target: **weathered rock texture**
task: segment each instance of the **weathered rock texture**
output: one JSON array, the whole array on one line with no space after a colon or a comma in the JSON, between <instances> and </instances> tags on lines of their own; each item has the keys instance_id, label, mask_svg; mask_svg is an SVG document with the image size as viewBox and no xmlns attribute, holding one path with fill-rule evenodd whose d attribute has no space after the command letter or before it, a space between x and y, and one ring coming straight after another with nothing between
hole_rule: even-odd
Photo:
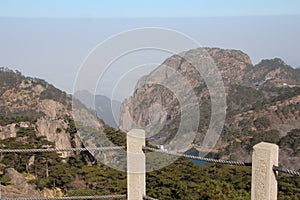
<instances>
[{"instance_id":1,"label":"weathered rock texture","mask_svg":"<svg viewBox=\"0 0 300 200\"><path fill-rule=\"evenodd\" d=\"M217 144L211 151L214 156L226 159L245 160L251 161L251 152L252 146L260 141L279 143L283 138L290 137L288 133L294 129L300 129L300 69L295 69L287 65L280 59L263 60L258 64L253 66L249 56L241 51L233 50L226 50L215 48L205 48L191 50L173 56L165 60L163 64L159 66L147 76L141 78L136 87L133 96L123 102L120 119L120 128L126 131L138 127L145 129L149 141L153 144L168 144L176 134L181 120L180 104L176 95L170 88L151 83L161 82L174 76L174 71L182 75L192 87L199 103L200 113L200 121L198 125L198 132L191 147L201 148L201 144L209 126L211 113L211 103L209 91L203 78L191 63L187 62L184 57L191 59L194 65L201 65L201 53L205 50L218 68L223 80L227 98L227 112L224 127L220 138ZM287 161L286 165L291 167L300 168L296 161L300 161L300 154L283 146L280 150L280 162ZM184 89L181 81L172 81L172 87ZM162 108L155 112L151 111L154 106ZM188 100L192 95L187 94L182 98ZM195 125L194 119L190 119L190 126ZM285 157L289 157L289 162Z\"/></svg>"},{"instance_id":2,"label":"weathered rock texture","mask_svg":"<svg viewBox=\"0 0 300 200\"><path fill-rule=\"evenodd\" d=\"M11 178L10 185L11 186L1 186L1 198L19 198L34 197L36 198L43 197L40 191L36 190L34 184L29 184L26 180L23 175L18 172L13 168L9 168L5 170L5 174Z\"/></svg>"}]
</instances>

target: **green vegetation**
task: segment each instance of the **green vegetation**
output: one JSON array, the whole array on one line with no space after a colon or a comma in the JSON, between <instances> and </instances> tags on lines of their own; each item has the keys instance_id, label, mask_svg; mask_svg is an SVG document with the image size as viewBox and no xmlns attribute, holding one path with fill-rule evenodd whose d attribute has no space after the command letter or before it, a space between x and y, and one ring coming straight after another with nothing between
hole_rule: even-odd
<instances>
[{"instance_id":1,"label":"green vegetation","mask_svg":"<svg viewBox=\"0 0 300 200\"><path fill-rule=\"evenodd\" d=\"M108 139L114 144L118 146L126 146L126 133L123 132L119 130L115 130L114 128L108 127L104 130L104 132L105 134Z\"/></svg>"},{"instance_id":2,"label":"green vegetation","mask_svg":"<svg viewBox=\"0 0 300 200\"><path fill-rule=\"evenodd\" d=\"M0 179L1 185L8 185L9 183L10 180L11 182L11 178L10 177L6 175L2 175Z\"/></svg>"},{"instance_id":3,"label":"green vegetation","mask_svg":"<svg viewBox=\"0 0 300 200\"><path fill-rule=\"evenodd\" d=\"M36 137L34 128L30 127L28 128L20 128L17 132L17 138L9 138L2 140L0 140L0 145L2 148L9 149L25 149L38 148L42 148L45 146L53 146L53 143L50 142L45 139L45 137ZM4 153L2 156L1 163L7 166L13 167L17 170L21 172L25 172L29 173L30 172L29 165L29 160L32 155L32 154L28 153L16 154L18 153ZM51 154L45 154L45 156L49 156ZM58 157L57 153L54 155ZM34 154L35 155L40 155L38 154Z\"/></svg>"},{"instance_id":4,"label":"green vegetation","mask_svg":"<svg viewBox=\"0 0 300 200\"><path fill-rule=\"evenodd\" d=\"M241 111L250 109L252 106L252 104L259 102L263 100L264 100L264 96L261 90L256 90L256 89L252 87L250 87L239 85L232 85L230 89L230 92L227 97L228 107L228 111L235 113L237 112L241 112Z\"/></svg>"},{"instance_id":5,"label":"green vegetation","mask_svg":"<svg viewBox=\"0 0 300 200\"><path fill-rule=\"evenodd\" d=\"M291 131L285 136L280 140L279 145L280 148L288 148L292 149L295 153L296 154L300 156L300 129L295 129Z\"/></svg>"},{"instance_id":6,"label":"green vegetation","mask_svg":"<svg viewBox=\"0 0 300 200\"><path fill-rule=\"evenodd\" d=\"M12 167L21 173L25 173L34 175L35 179L31 181L36 184L38 189L58 187L62 189L67 195L83 195L82 193L91 195L89 191L95 191L91 194L104 195L114 193L126 193L126 174L115 170L110 169L104 165L100 164L96 165L92 164L87 155L84 152L71 156L65 159L61 158L58 153L4 153L1 158L2 172L5 168ZM36 137L34 128L31 127L27 128L20 128L17 132L17 138L10 138L0 141L0 145L2 148L13 149L48 148L54 147L54 144L48 141L43 137ZM5 185L9 184L9 177L3 173L0 176L1 184ZM34 155L34 163L30 163L30 158ZM106 132L110 132L112 130L107 130Z\"/></svg>"},{"instance_id":7,"label":"green vegetation","mask_svg":"<svg viewBox=\"0 0 300 200\"><path fill-rule=\"evenodd\" d=\"M40 97L41 101L43 99L51 99L55 101L59 102L66 105L67 104L66 99L67 101L67 94L58 89L51 85L48 85L47 90L43 90L45 91L41 92Z\"/></svg>"},{"instance_id":8,"label":"green vegetation","mask_svg":"<svg viewBox=\"0 0 300 200\"><path fill-rule=\"evenodd\" d=\"M300 94L300 87L291 87L293 88L286 87L282 88L274 87L269 87L267 88L263 88L263 90L269 93L272 93L277 95L269 100L269 102L273 104L279 101L281 102L296 96Z\"/></svg>"},{"instance_id":9,"label":"green vegetation","mask_svg":"<svg viewBox=\"0 0 300 200\"><path fill-rule=\"evenodd\" d=\"M6 68L0 67L0 97L6 89L9 89L14 87L18 84L23 80L25 80L25 77L21 75L22 74L18 71L8 70L10 69Z\"/></svg>"},{"instance_id":10,"label":"green vegetation","mask_svg":"<svg viewBox=\"0 0 300 200\"><path fill-rule=\"evenodd\" d=\"M147 173L147 194L153 197L161 199L237 199L250 199L249 193L250 191L251 169L244 167L239 168L217 165L196 165L185 159L179 159L174 163L167 167L158 171Z\"/></svg>"},{"instance_id":11,"label":"green vegetation","mask_svg":"<svg viewBox=\"0 0 300 200\"><path fill-rule=\"evenodd\" d=\"M260 133L255 133L250 141L250 148L257 144L261 142L266 142L273 143L277 144L280 140L280 132L277 130L269 130L271 131L267 131Z\"/></svg>"},{"instance_id":12,"label":"green vegetation","mask_svg":"<svg viewBox=\"0 0 300 200\"><path fill-rule=\"evenodd\" d=\"M68 124L68 127L66 131L67 132L70 134L71 139L74 139L76 132L77 134L77 129L74 119L68 115L65 115L64 118Z\"/></svg>"},{"instance_id":13,"label":"green vegetation","mask_svg":"<svg viewBox=\"0 0 300 200\"><path fill-rule=\"evenodd\" d=\"M269 119L267 117L263 116L263 117L258 118L254 121L254 125L257 129L261 131L262 130L264 130L270 127L271 123Z\"/></svg>"},{"instance_id":14,"label":"green vegetation","mask_svg":"<svg viewBox=\"0 0 300 200\"><path fill-rule=\"evenodd\" d=\"M56 153L6 153L2 155L1 164L1 171L8 167L13 167L21 173L25 173L34 175L35 179L30 181L36 184L38 189L60 187L67 196L102 195L115 194L126 194L126 173L112 169L100 163L93 165L88 156L84 153L77 154L64 159ZM162 199L185 199L189 200L198 199L250 199L251 175L251 167L238 167L212 164L206 165L196 165L186 159L180 158L172 164L162 169L147 173L147 194L152 197ZM8 148L12 149L54 147L53 143L49 142L43 137L36 137L34 128L30 127L28 128L20 128L17 133L18 138L11 138L0 141L1 148ZM279 199L297 199L300 195L300 178L295 178L279 175ZM125 145L125 133L108 128L104 132L108 138L112 139L116 145ZM286 136L280 143L280 145L290 145L291 148L298 148L290 142L299 136L299 130L294 130ZM167 156L162 156L158 159L147 154L147 163L152 165L156 163L165 161ZM2 185L9 185L10 178L7 175L1 174L0 178ZM272 130L262 135L261 139L268 135L273 137L279 132ZM29 160L33 155L35 156L34 163L29 165Z\"/></svg>"},{"instance_id":15,"label":"green vegetation","mask_svg":"<svg viewBox=\"0 0 300 200\"><path fill-rule=\"evenodd\" d=\"M296 200L300 199L300 178L298 177L293 177L280 174L279 173L278 182L278 200Z\"/></svg>"},{"instance_id":16,"label":"green vegetation","mask_svg":"<svg viewBox=\"0 0 300 200\"><path fill-rule=\"evenodd\" d=\"M37 114L33 113L32 117L31 115L30 117L30 110L27 114L27 116L22 115L20 116L21 115L12 116L14 115L10 116L2 116L0 113L0 125L3 126L13 123L26 122L35 123L37 119Z\"/></svg>"},{"instance_id":17,"label":"green vegetation","mask_svg":"<svg viewBox=\"0 0 300 200\"><path fill-rule=\"evenodd\" d=\"M29 181L34 183L38 189L60 187L66 196L126 194L126 173L112 169L94 160L89 153L80 152L66 158L61 157L59 153L2 153L0 163L0 180L2 185L10 186L10 178L4 173L6 168L12 167L23 174L29 174L35 178ZM250 199L251 175L251 167L236 167L221 165L195 165L189 160L180 158L170 165L160 170L147 173L147 194L155 198L164 199ZM299 88L276 88L262 87L258 90L251 87L239 85L234 85L229 87L227 122L222 133L222 139L229 144L224 151L215 156L231 155L230 159L238 159L239 150L244 149L250 152L254 145L262 141L276 143L282 148L291 149L296 155L300 155L300 129L294 130L281 138L278 130L270 130L271 122L268 117L260 117L256 119L244 117L235 127L229 123L236 114L249 111L259 111L278 102L282 102L299 94ZM72 117L66 115L64 118L69 126L66 130L70 135L72 141L77 133L77 128L87 134L82 136L84 140L101 141L100 144L110 145L109 141L118 146L126 146L126 134L121 131L108 127L102 132L84 127L77 127ZM40 84L47 89L41 93L40 99L51 99L66 104L67 100L67 95L51 85L40 79L27 79L19 73L2 69L0 76L2 81L0 85L1 93L8 88L12 88L23 80L30 81L34 84ZM1 148L15 149L32 148L47 148L55 147L53 143L47 141L45 137L37 137L33 127L23 128L17 127L17 138L10 138L0 141ZM279 199L300 199L300 179L279 174ZM42 114L30 109L23 113L19 112L9 113L6 108L0 106L0 126L25 121L32 123ZM199 132L205 133L210 122L211 110L211 103L209 98L203 97L200 104L200 117ZM174 111L170 110L172 120L168 120L161 133L168 132L170 141L177 130L181 115L174 116ZM147 153L147 165L153 167L168 162L171 158L165 155L154 156ZM300 109L300 104L285 106L276 111L278 116L283 118ZM206 88L202 85L195 89L198 95ZM63 129L59 128L55 132L61 133ZM171 93L167 91L165 96L171 96ZM189 126L195 125L191 119ZM253 131L251 127L255 127L257 131ZM144 107L150 102L144 102ZM203 137L195 139L201 141ZM117 162L126 162L118 159Z\"/></svg>"}]
</instances>

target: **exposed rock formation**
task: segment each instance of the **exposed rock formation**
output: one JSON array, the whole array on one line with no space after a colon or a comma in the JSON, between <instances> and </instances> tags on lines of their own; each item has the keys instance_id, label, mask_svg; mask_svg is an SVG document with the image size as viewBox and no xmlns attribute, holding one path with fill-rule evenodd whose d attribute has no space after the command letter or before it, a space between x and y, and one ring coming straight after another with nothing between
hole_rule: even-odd
<instances>
[{"instance_id":1,"label":"exposed rock formation","mask_svg":"<svg viewBox=\"0 0 300 200\"><path fill-rule=\"evenodd\" d=\"M82 105L76 109L72 110L72 97L44 81L40 79L26 77L17 72L6 69L0 68L0 140L4 140L1 144L1 148L5 148L11 144L18 144L16 145L11 145L15 148L23 147L30 148L33 141L32 148L45 148L54 147L58 149L82 147L83 143L82 130L78 130L77 125L74 120L79 120L84 119L88 123L79 125L84 126L92 126L98 130L103 130L104 124L93 112ZM25 158L14 168L14 161L8 162L9 158L1 155L1 176L8 177L12 180L5 183L7 186L1 186L2 197L8 198L29 197L47 197L62 196L63 192L60 188L50 189L45 188L41 191L36 190L34 185L29 183L27 179L15 169L23 172L26 171L29 176L33 176L32 180L39 184L37 177L48 177L49 173L47 164L45 175L38 175L35 167L37 162L44 162L40 156L36 154L20 158ZM57 155L56 161L63 163L67 161L67 157L76 154L73 152L62 152ZM91 157L87 152L84 156ZM93 135L89 141L93 141ZM24 168L20 167L24 163ZM35 175L30 173L36 173Z\"/></svg>"},{"instance_id":2,"label":"exposed rock formation","mask_svg":"<svg viewBox=\"0 0 300 200\"><path fill-rule=\"evenodd\" d=\"M190 126L199 125L198 132L193 142L194 146L200 148L210 122L211 112L211 100L209 91L203 77L196 71L197 65L203 65L203 55L208 54L210 58L218 68L223 80L227 96L227 116L221 136L217 144L210 152L214 152L215 156L228 159L247 160L251 159L251 149L257 137L262 137L266 132L274 130L279 131L279 137L284 137L289 131L300 128L300 69L294 69L286 64L280 59L263 60L258 64L253 66L248 55L240 51L234 50L225 50L214 48L204 48L205 52L201 49L195 49L172 56L147 76L141 78L136 87L133 96L127 100L123 102L120 119L120 126L125 132L134 127L139 127L146 130L149 141L153 144L168 144L172 139L178 130L182 115L178 95L168 86L154 84L172 79L175 71L185 77L191 87L192 86L199 103L200 113L200 121L198 125L192 117L190 120ZM171 81L171 87L186 90L182 81ZM161 110L152 114L150 109L154 105L161 105ZM191 94L184 94L182 98L187 100L191 98ZM292 156L292 153L281 149L282 152L285 151L285 155ZM295 162L291 160L291 165L295 166ZM268 137L263 140L269 140L273 137ZM189 62L183 58L188 58Z\"/></svg>"},{"instance_id":3,"label":"exposed rock formation","mask_svg":"<svg viewBox=\"0 0 300 200\"><path fill-rule=\"evenodd\" d=\"M48 141L55 143L56 148L82 147L82 142L80 142L79 136L75 134L76 130L71 130L74 125L69 121L74 119L73 118L72 107L72 99L65 93L44 81L40 79L24 77L18 72L14 72L10 70L1 68L0 73L1 80L0 87L0 119L2 119L0 126L0 139L3 139L16 136L17 131L22 127L34 127L37 136L45 136ZM89 110L83 106L81 106L76 115L90 123L102 130L104 123L101 121ZM65 152L61 155L65 157L73 153L71 152Z\"/></svg>"},{"instance_id":4,"label":"exposed rock formation","mask_svg":"<svg viewBox=\"0 0 300 200\"><path fill-rule=\"evenodd\" d=\"M11 137L16 137L16 124L14 123L12 124L7 125L5 126L1 126L0 124L0 139L3 139Z\"/></svg>"},{"instance_id":5,"label":"exposed rock formation","mask_svg":"<svg viewBox=\"0 0 300 200\"><path fill-rule=\"evenodd\" d=\"M9 168L5 170L5 174L10 177L11 181L9 182L10 186L1 186L1 198L20 198L33 197L40 198L38 197L43 197L40 191L39 191L35 189L35 185L31 184L29 184L23 176L23 175L18 172L14 169L13 168Z\"/></svg>"}]
</instances>

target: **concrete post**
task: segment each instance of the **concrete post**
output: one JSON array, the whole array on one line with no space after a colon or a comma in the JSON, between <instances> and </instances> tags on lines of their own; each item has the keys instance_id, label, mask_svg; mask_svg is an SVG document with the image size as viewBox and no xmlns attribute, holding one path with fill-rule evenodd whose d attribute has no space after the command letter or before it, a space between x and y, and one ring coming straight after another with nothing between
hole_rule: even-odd
<instances>
[{"instance_id":1,"label":"concrete post","mask_svg":"<svg viewBox=\"0 0 300 200\"><path fill-rule=\"evenodd\" d=\"M142 200L144 195L146 194L146 164L145 155L143 151L142 150L142 146L145 146L145 131L138 129L133 129L127 133L127 196L128 200Z\"/></svg>"},{"instance_id":2,"label":"concrete post","mask_svg":"<svg viewBox=\"0 0 300 200\"><path fill-rule=\"evenodd\" d=\"M251 200L277 200L277 173L273 171L273 165L278 166L278 145L262 142L253 147L252 162L252 177L251 196Z\"/></svg>"}]
</instances>

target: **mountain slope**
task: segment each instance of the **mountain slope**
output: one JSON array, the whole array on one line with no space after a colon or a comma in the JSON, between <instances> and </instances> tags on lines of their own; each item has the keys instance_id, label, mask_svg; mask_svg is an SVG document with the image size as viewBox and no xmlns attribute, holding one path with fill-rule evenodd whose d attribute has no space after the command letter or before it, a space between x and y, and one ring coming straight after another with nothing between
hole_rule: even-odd
<instances>
[{"instance_id":1,"label":"mountain slope","mask_svg":"<svg viewBox=\"0 0 300 200\"><path fill-rule=\"evenodd\" d=\"M249 57L245 53L235 50L226 50L214 48L206 48L204 49L217 66L223 79L224 84L227 97L227 111L225 123L219 140L217 144L211 152L216 157L226 159L245 160L250 161L252 146L262 140L278 143L296 129L300 129L300 70L292 68L279 59L263 60L258 65L253 66ZM193 142L195 148L201 149L201 144L208 128L210 122L211 112L211 102L208 89L202 76L197 72L196 68L182 58L187 57L200 66L203 49L194 49L169 58L160 66L147 76L140 80L136 87L134 94L131 98L123 102L120 120L120 125L123 130L128 130L134 127L152 127L146 130L150 141L154 144L168 144L172 139L178 130L181 118L180 105L176 96L169 88L153 84L143 84L149 82L158 82L165 78L170 78L170 68L175 70L187 79L189 83L193 88L199 102L200 118L198 132ZM287 165L296 168L300 168L300 155L283 147L280 150L290 157ZM161 107L164 112L156 112L150 111L155 106ZM182 83L174 81L174 88L182 88ZM190 126L194 126L196 122L191 119ZM190 99L189 95L183 98ZM281 157L281 163L285 157Z\"/></svg>"},{"instance_id":2,"label":"mountain slope","mask_svg":"<svg viewBox=\"0 0 300 200\"><path fill-rule=\"evenodd\" d=\"M23 76L20 72L15 72L6 68L0 68L0 144L1 148L15 149L16 148L55 148L59 149L70 148L80 148L92 139L88 139L83 143L84 132L76 127L74 119L78 119L78 112L82 118L88 119L91 124L100 130L104 131L104 123L100 120L89 110L76 100L76 107L72 109L72 100L71 96L40 79L27 77ZM4 154L0 160L0 178L1 184L8 184L13 185L14 190L8 189L10 188L2 185L2 197L12 198L28 196L36 194L42 197L45 189L54 183L48 176L53 178L57 175L62 176L67 173L61 171L64 167L66 160L74 156L78 156L78 153L65 151L48 155L50 157L43 157L43 154L36 154L32 155L28 154L19 155L15 154ZM20 178L25 171L29 175L33 173L33 179L35 184L24 182L24 178ZM47 164L52 172L45 174L44 164L46 159ZM84 160L90 162L90 156L87 152L82 154ZM71 181L70 178L65 180ZM55 184L59 187L59 183ZM37 186L39 190L35 190Z\"/></svg>"}]
</instances>

